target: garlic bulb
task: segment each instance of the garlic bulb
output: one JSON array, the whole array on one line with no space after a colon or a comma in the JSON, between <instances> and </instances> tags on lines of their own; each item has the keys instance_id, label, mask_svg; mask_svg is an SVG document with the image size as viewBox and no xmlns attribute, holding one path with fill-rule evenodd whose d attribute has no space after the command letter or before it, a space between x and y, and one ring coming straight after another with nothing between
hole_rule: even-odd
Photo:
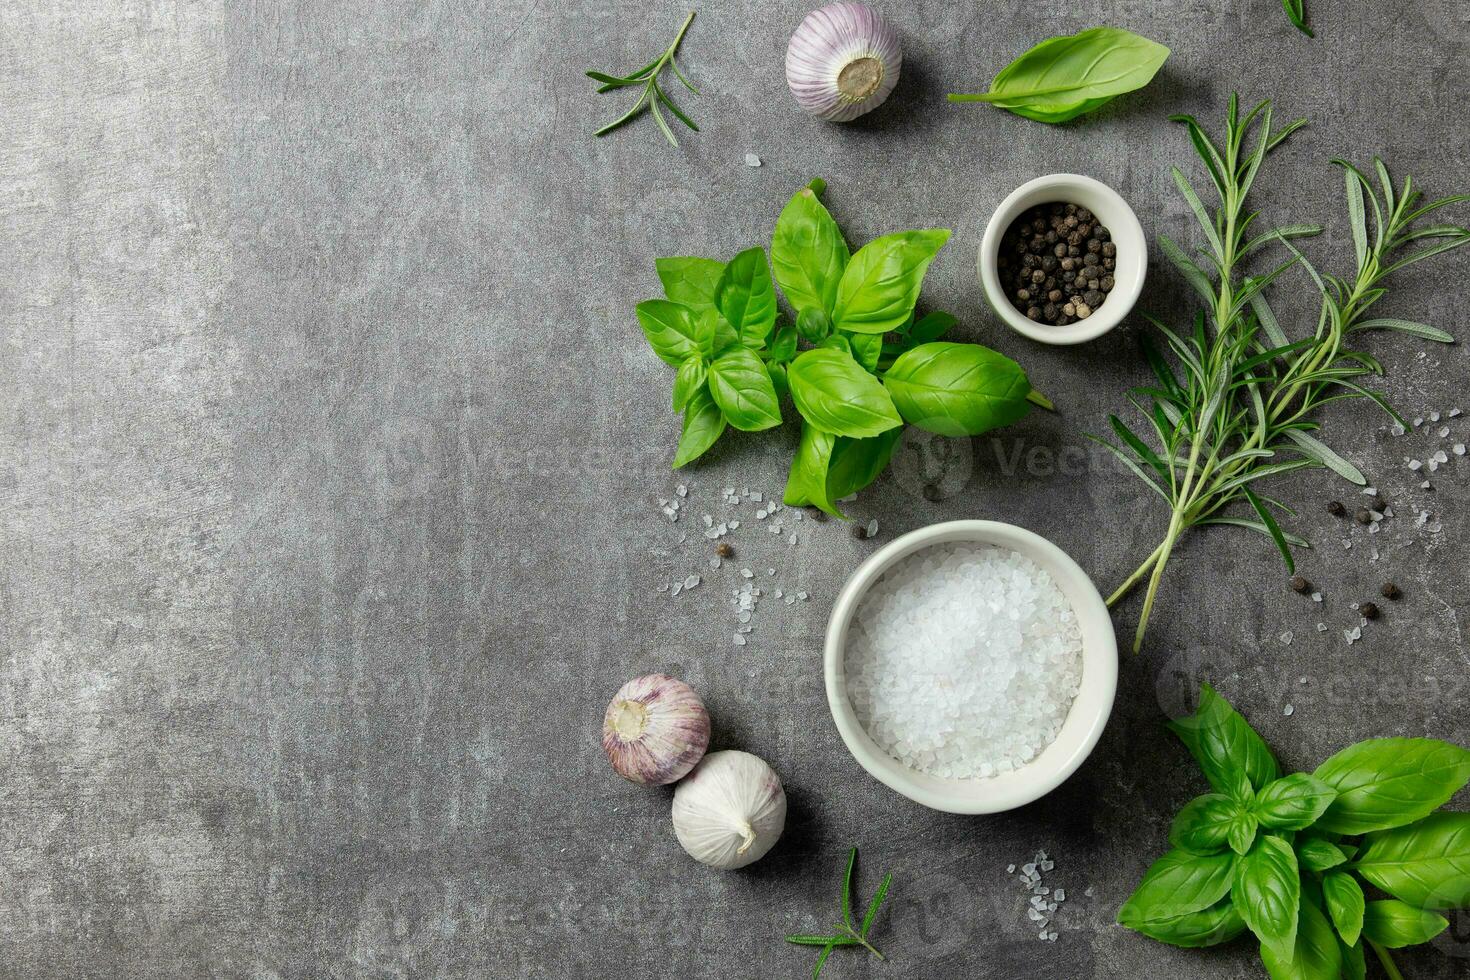
<instances>
[{"instance_id":1,"label":"garlic bulb","mask_svg":"<svg viewBox=\"0 0 1470 980\"><path fill-rule=\"evenodd\" d=\"M720 751L711 753L674 789L673 822L677 837L688 854L704 864L723 869L741 868L763 857L779 839L784 828L787 805L781 781L769 765L756 756L742 751Z\"/></svg>"},{"instance_id":2,"label":"garlic bulb","mask_svg":"<svg viewBox=\"0 0 1470 980\"><path fill-rule=\"evenodd\" d=\"M629 681L617 693L605 712L603 727L603 747L615 771L631 781L651 785L662 785L674 782L686 775L704 755L709 742L710 722L706 708L697 693L685 683L668 675L652 674Z\"/></svg>"},{"instance_id":3,"label":"garlic bulb","mask_svg":"<svg viewBox=\"0 0 1470 980\"><path fill-rule=\"evenodd\" d=\"M803 21L790 40L786 61L788 84L800 107L828 121L843 122L853 120L882 104L898 83L902 58L897 32L875 11L861 3L844 0L814 10Z\"/></svg>"}]
</instances>

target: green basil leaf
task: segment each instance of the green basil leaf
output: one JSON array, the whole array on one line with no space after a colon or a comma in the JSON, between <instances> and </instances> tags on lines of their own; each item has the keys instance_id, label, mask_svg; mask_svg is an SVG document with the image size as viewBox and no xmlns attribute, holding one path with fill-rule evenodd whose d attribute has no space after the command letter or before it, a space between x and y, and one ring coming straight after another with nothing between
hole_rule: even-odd
<instances>
[{"instance_id":1,"label":"green basil leaf","mask_svg":"<svg viewBox=\"0 0 1470 980\"><path fill-rule=\"evenodd\" d=\"M883 333L896 329L907 321L917 301L925 272L952 233L947 229L900 232L883 236L862 247L849 262L840 281L832 319L835 327L856 333Z\"/></svg>"},{"instance_id":2,"label":"green basil leaf","mask_svg":"<svg viewBox=\"0 0 1470 980\"><path fill-rule=\"evenodd\" d=\"M1314 775L1339 793L1317 824L1322 830L1353 835L1395 828L1420 820L1448 801L1470 778L1470 752L1454 744L1428 739L1387 738L1364 741L1344 749L1320 765Z\"/></svg>"},{"instance_id":3,"label":"green basil leaf","mask_svg":"<svg viewBox=\"0 0 1470 980\"><path fill-rule=\"evenodd\" d=\"M1226 846L1230 828L1238 812L1238 805L1227 796L1220 794L1208 794L1196 798L1182 808L1176 816L1170 830L1169 841L1174 847L1197 854L1216 854Z\"/></svg>"},{"instance_id":4,"label":"green basil leaf","mask_svg":"<svg viewBox=\"0 0 1470 980\"><path fill-rule=\"evenodd\" d=\"M1228 842L1231 850L1242 856L1246 855L1252 848L1256 839L1258 830L1258 820L1251 812L1242 809L1237 812L1228 830Z\"/></svg>"},{"instance_id":5,"label":"green basil leaf","mask_svg":"<svg viewBox=\"0 0 1470 980\"><path fill-rule=\"evenodd\" d=\"M781 323L776 329L767 352L767 361L777 364L787 362L794 357L797 344L797 330L791 323Z\"/></svg>"},{"instance_id":6,"label":"green basil leaf","mask_svg":"<svg viewBox=\"0 0 1470 980\"><path fill-rule=\"evenodd\" d=\"M779 399L789 396L790 391L785 364L768 363L767 368L772 380L773 387Z\"/></svg>"},{"instance_id":7,"label":"green basil leaf","mask_svg":"<svg viewBox=\"0 0 1470 980\"><path fill-rule=\"evenodd\" d=\"M1357 943L1363 926L1365 903L1365 898L1361 887L1350 874L1343 872L1331 872L1323 878L1322 888L1329 915L1344 943L1351 947Z\"/></svg>"},{"instance_id":8,"label":"green basil leaf","mask_svg":"<svg viewBox=\"0 0 1470 980\"><path fill-rule=\"evenodd\" d=\"M1320 838L1303 838L1296 843L1296 849L1300 865L1311 871L1321 872L1346 863L1349 857L1339 846Z\"/></svg>"},{"instance_id":9,"label":"green basil leaf","mask_svg":"<svg viewBox=\"0 0 1470 980\"><path fill-rule=\"evenodd\" d=\"M957 323L957 319L948 313L940 312L933 312L916 321L905 334L906 338L914 345L933 342L940 339L945 334Z\"/></svg>"},{"instance_id":10,"label":"green basil leaf","mask_svg":"<svg viewBox=\"0 0 1470 980\"><path fill-rule=\"evenodd\" d=\"M1399 948L1427 943L1449 927L1449 921L1435 912L1420 909L1396 899L1368 902L1365 908L1362 933L1369 941L1388 948Z\"/></svg>"},{"instance_id":11,"label":"green basil leaf","mask_svg":"<svg viewBox=\"0 0 1470 980\"><path fill-rule=\"evenodd\" d=\"M827 474L837 437L808 424L804 424L800 442L794 457L783 496L783 502L791 506L815 506L840 518L845 517L828 498L826 492Z\"/></svg>"},{"instance_id":12,"label":"green basil leaf","mask_svg":"<svg viewBox=\"0 0 1470 980\"><path fill-rule=\"evenodd\" d=\"M715 305L737 333L741 342L749 347L759 347L764 343L774 325L777 313L776 298L763 248L758 246L740 252L727 265L716 288Z\"/></svg>"},{"instance_id":13,"label":"green basil leaf","mask_svg":"<svg viewBox=\"0 0 1470 980\"><path fill-rule=\"evenodd\" d=\"M850 334L837 333L828 335L816 345L820 348L828 348L841 351L851 357L853 352Z\"/></svg>"},{"instance_id":14,"label":"green basil leaf","mask_svg":"<svg viewBox=\"0 0 1470 980\"><path fill-rule=\"evenodd\" d=\"M725 264L712 259L693 257L673 257L656 259L654 264L668 300L688 307L697 313L714 307L716 287L725 268Z\"/></svg>"},{"instance_id":15,"label":"green basil leaf","mask_svg":"<svg viewBox=\"0 0 1470 980\"><path fill-rule=\"evenodd\" d=\"M882 353L883 343L883 334L858 334L848 333L844 335L848 341L852 355L864 369L871 373L876 371L877 365Z\"/></svg>"},{"instance_id":16,"label":"green basil leaf","mask_svg":"<svg viewBox=\"0 0 1470 980\"><path fill-rule=\"evenodd\" d=\"M1167 47L1122 29L1101 26L1074 35L1049 38L1030 49L997 74L987 94L950 96L951 100L988 102L1029 118L1048 123L1063 122L1097 108L1121 94L1140 89L1152 80L1171 53Z\"/></svg>"},{"instance_id":17,"label":"green basil leaf","mask_svg":"<svg viewBox=\"0 0 1470 980\"><path fill-rule=\"evenodd\" d=\"M1341 947L1331 925L1316 904L1303 898L1293 913L1298 924L1292 944L1284 949L1263 943L1260 954L1271 980L1339 980L1343 964Z\"/></svg>"},{"instance_id":18,"label":"green basil leaf","mask_svg":"<svg viewBox=\"0 0 1470 980\"><path fill-rule=\"evenodd\" d=\"M658 357L666 363L677 368L685 360L700 353L695 315L688 307L665 300L649 300L637 305L635 312L643 333Z\"/></svg>"},{"instance_id":19,"label":"green basil leaf","mask_svg":"<svg viewBox=\"0 0 1470 980\"><path fill-rule=\"evenodd\" d=\"M710 307L695 314L695 337L699 352L708 360L713 358L739 342L734 329L716 309Z\"/></svg>"},{"instance_id":20,"label":"green basil leaf","mask_svg":"<svg viewBox=\"0 0 1470 980\"><path fill-rule=\"evenodd\" d=\"M1353 946L1340 945L1342 961L1342 980L1366 980L1367 976L1365 950L1361 939Z\"/></svg>"},{"instance_id":21,"label":"green basil leaf","mask_svg":"<svg viewBox=\"0 0 1470 980\"><path fill-rule=\"evenodd\" d=\"M875 377L867 372L848 353L830 348L818 348L801 353L791 364L788 371L794 403L805 419L814 426L830 433L858 438L874 436L901 425L902 421L887 390Z\"/></svg>"},{"instance_id":22,"label":"green basil leaf","mask_svg":"<svg viewBox=\"0 0 1470 980\"><path fill-rule=\"evenodd\" d=\"M681 363L676 374L672 398L674 412L683 412L695 392L704 387L707 379L707 371L703 359L695 355Z\"/></svg>"},{"instance_id":23,"label":"green basil leaf","mask_svg":"<svg viewBox=\"0 0 1470 980\"><path fill-rule=\"evenodd\" d=\"M831 330L831 320L828 314L819 308L808 307L800 310L797 320L797 329L801 338L812 344L820 344L829 334Z\"/></svg>"},{"instance_id":24,"label":"green basil leaf","mask_svg":"<svg viewBox=\"0 0 1470 980\"><path fill-rule=\"evenodd\" d=\"M782 421L777 396L769 373L758 355L747 347L735 346L714 360L709 369L709 387L714 400L731 426L742 431L759 431L779 425Z\"/></svg>"},{"instance_id":25,"label":"green basil leaf","mask_svg":"<svg viewBox=\"0 0 1470 980\"><path fill-rule=\"evenodd\" d=\"M700 388L692 394L684 411L683 428L673 464L673 468L679 468L699 457L711 447L725 430L726 420L706 388Z\"/></svg>"},{"instance_id":26,"label":"green basil leaf","mask_svg":"<svg viewBox=\"0 0 1470 980\"><path fill-rule=\"evenodd\" d=\"M1168 727L1181 739L1200 765L1207 779L1218 792L1229 794L1233 785L1232 772L1243 772L1254 787L1261 787L1279 778L1279 767L1269 747L1246 721L1207 683L1201 689L1199 708L1194 715L1169 723Z\"/></svg>"},{"instance_id":27,"label":"green basil leaf","mask_svg":"<svg viewBox=\"0 0 1470 980\"><path fill-rule=\"evenodd\" d=\"M898 356L883 378L903 419L923 429L947 436L976 435L1016 421L1028 414L1031 406L1026 397L1032 389L1025 373L1013 360L980 345L937 342L918 346Z\"/></svg>"},{"instance_id":28,"label":"green basil leaf","mask_svg":"<svg viewBox=\"0 0 1470 980\"><path fill-rule=\"evenodd\" d=\"M830 315L834 307L839 282L850 258L849 249L835 221L811 189L803 188L794 195L777 220L771 244L771 257L776 279L792 308L799 311L812 306Z\"/></svg>"},{"instance_id":29,"label":"green basil leaf","mask_svg":"<svg viewBox=\"0 0 1470 980\"><path fill-rule=\"evenodd\" d=\"M858 439L839 437L833 449L827 475L826 496L829 501L837 501L870 485L888 465L903 429L898 427L873 437Z\"/></svg>"},{"instance_id":30,"label":"green basil leaf","mask_svg":"<svg viewBox=\"0 0 1470 980\"><path fill-rule=\"evenodd\" d=\"M1263 787L1257 795L1253 811L1260 823L1268 827L1281 830L1302 830L1316 822L1336 797L1336 790L1312 776L1304 773L1297 773L1277 780Z\"/></svg>"},{"instance_id":31,"label":"green basil leaf","mask_svg":"<svg viewBox=\"0 0 1470 980\"><path fill-rule=\"evenodd\" d=\"M1245 926L1233 904L1227 897L1206 909L1170 917L1135 920L1123 923L1126 927L1158 941L1183 948L1202 948L1230 941L1245 931Z\"/></svg>"},{"instance_id":32,"label":"green basil leaf","mask_svg":"<svg viewBox=\"0 0 1470 980\"><path fill-rule=\"evenodd\" d=\"M1470 813L1441 811L1411 825L1368 835L1358 856L1354 869L1369 882L1396 898L1420 908L1441 909L1470 907Z\"/></svg>"},{"instance_id":33,"label":"green basil leaf","mask_svg":"<svg viewBox=\"0 0 1470 980\"><path fill-rule=\"evenodd\" d=\"M1172 850L1161 857L1149 868L1138 886L1119 911L1118 923L1139 932L1142 924L1174 918L1209 908L1230 893L1235 856L1229 854L1197 855L1180 850Z\"/></svg>"},{"instance_id":34,"label":"green basil leaf","mask_svg":"<svg viewBox=\"0 0 1470 980\"><path fill-rule=\"evenodd\" d=\"M1298 909L1301 904L1301 881L1295 853L1282 838L1262 835L1248 854L1236 861L1232 886L1232 898L1248 928L1280 958L1290 959L1298 928Z\"/></svg>"}]
</instances>

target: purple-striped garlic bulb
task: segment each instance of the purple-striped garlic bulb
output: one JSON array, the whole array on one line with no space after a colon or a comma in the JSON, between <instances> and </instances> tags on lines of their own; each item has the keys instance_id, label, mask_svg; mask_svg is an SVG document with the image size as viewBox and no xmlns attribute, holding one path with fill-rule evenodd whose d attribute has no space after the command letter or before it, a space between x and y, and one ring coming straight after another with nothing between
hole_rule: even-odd
<instances>
[{"instance_id":1,"label":"purple-striped garlic bulb","mask_svg":"<svg viewBox=\"0 0 1470 980\"><path fill-rule=\"evenodd\" d=\"M786 61L788 84L799 106L828 121L845 122L863 115L884 102L898 82L902 61L898 33L875 11L861 3L842 0L812 11L802 22L789 42Z\"/></svg>"},{"instance_id":2,"label":"purple-striped garlic bulb","mask_svg":"<svg viewBox=\"0 0 1470 980\"><path fill-rule=\"evenodd\" d=\"M630 680L617 693L606 710L603 726L603 747L615 771L631 781L648 785L663 785L675 782L687 774L704 756L710 738L710 722L707 710L699 696L689 685L668 675L652 674Z\"/></svg>"}]
</instances>

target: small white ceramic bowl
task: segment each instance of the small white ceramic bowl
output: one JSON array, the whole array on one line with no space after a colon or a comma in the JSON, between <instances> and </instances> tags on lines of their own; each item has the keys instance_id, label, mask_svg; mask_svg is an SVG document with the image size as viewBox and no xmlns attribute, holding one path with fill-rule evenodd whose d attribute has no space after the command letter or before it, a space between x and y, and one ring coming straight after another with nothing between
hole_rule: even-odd
<instances>
[{"instance_id":1,"label":"small white ceramic bowl","mask_svg":"<svg viewBox=\"0 0 1470 980\"><path fill-rule=\"evenodd\" d=\"M1054 345L1068 345L1088 342L1114 329L1134 307L1142 291L1147 267L1147 241L1135 213L1123 198L1106 185L1090 177L1072 174L1053 174L1034 179L1017 188L1000 204L986 228L978 256L979 277L988 303L1008 326L1033 340ZM1030 320L1012 304L1000 284L997 262L1002 237L1019 216L1032 207L1059 201L1076 204L1091 210L1108 230L1117 246L1115 286L1095 312L1086 319L1064 326L1054 326Z\"/></svg>"},{"instance_id":2,"label":"small white ceramic bowl","mask_svg":"<svg viewBox=\"0 0 1470 980\"><path fill-rule=\"evenodd\" d=\"M1059 786L1082 764L1097 743L1109 717L1116 692L1118 668L1116 638L1105 602L1086 574L1062 549L1027 529L996 522L973 520L936 524L906 534L877 551L856 570L840 592L829 621L825 645L825 682L829 704L838 730L849 751L868 773L903 795L932 809L961 814L979 814L1006 811L1032 802ZM986 778L939 778L908 767L887 754L860 725L846 691L846 641L853 615L872 584L893 565L920 550L947 542L975 542L1010 549L1030 558L1051 574L1076 613L1083 640L1081 688L1056 739L1026 766L1014 772Z\"/></svg>"}]
</instances>

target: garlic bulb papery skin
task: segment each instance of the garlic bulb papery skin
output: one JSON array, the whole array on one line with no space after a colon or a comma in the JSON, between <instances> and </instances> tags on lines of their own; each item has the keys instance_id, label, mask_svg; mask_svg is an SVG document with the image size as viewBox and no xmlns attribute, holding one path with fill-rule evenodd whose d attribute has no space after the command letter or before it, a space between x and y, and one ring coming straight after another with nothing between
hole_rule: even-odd
<instances>
[{"instance_id":1,"label":"garlic bulb papery skin","mask_svg":"<svg viewBox=\"0 0 1470 980\"><path fill-rule=\"evenodd\" d=\"M675 789L672 811L675 833L686 852L700 862L721 869L736 869L752 863L767 853L779 839L784 829L787 804L781 781L772 768L760 758L747 752L730 750L710 753Z\"/></svg>"},{"instance_id":2,"label":"garlic bulb papery skin","mask_svg":"<svg viewBox=\"0 0 1470 980\"><path fill-rule=\"evenodd\" d=\"M699 695L687 684L668 675L651 674L628 681L616 694L606 711L603 726L603 747L615 771L631 781L647 785L664 785L681 779L701 760L708 746L710 731L709 715Z\"/></svg>"},{"instance_id":3,"label":"garlic bulb papery skin","mask_svg":"<svg viewBox=\"0 0 1470 980\"><path fill-rule=\"evenodd\" d=\"M898 33L875 11L861 3L844 0L817 9L806 17L791 38L786 57L787 82L799 106L828 121L845 122L856 118L883 104L898 82L902 61Z\"/></svg>"}]
</instances>

